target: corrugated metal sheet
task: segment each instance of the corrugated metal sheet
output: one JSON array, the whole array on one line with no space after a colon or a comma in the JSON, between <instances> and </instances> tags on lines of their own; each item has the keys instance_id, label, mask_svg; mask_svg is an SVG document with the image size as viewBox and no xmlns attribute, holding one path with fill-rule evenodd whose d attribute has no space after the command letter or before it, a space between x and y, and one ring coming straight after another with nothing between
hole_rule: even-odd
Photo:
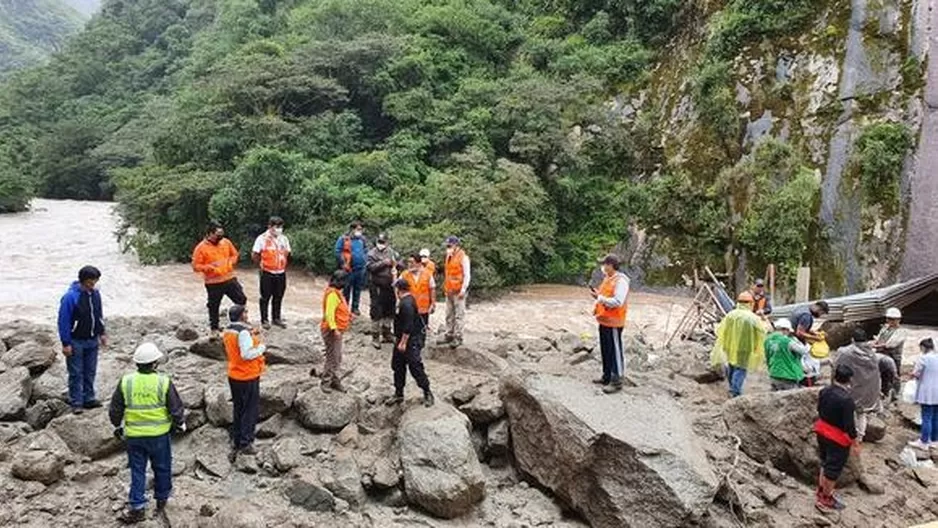
<instances>
[{"instance_id":1,"label":"corrugated metal sheet","mask_svg":"<svg viewBox=\"0 0 938 528\"><path fill-rule=\"evenodd\" d=\"M830 313L823 319L828 321L843 322L861 322L882 319L886 310L891 307L905 308L938 289L938 273L923 277L894 285L849 296L825 299L830 308ZM798 304L774 307L772 317L776 318L787 317L797 308L811 303Z\"/></svg>"}]
</instances>

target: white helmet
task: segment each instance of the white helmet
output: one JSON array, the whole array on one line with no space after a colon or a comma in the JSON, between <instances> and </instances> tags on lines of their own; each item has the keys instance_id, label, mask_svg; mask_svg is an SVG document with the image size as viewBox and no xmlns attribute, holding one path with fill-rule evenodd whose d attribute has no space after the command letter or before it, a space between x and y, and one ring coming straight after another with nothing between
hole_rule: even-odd
<instances>
[{"instance_id":1,"label":"white helmet","mask_svg":"<svg viewBox=\"0 0 938 528\"><path fill-rule=\"evenodd\" d=\"M782 318L774 322L774 328L777 330L785 330L792 331L792 326L790 320L786 318Z\"/></svg>"},{"instance_id":2,"label":"white helmet","mask_svg":"<svg viewBox=\"0 0 938 528\"><path fill-rule=\"evenodd\" d=\"M163 357L163 354L155 344L150 342L146 342L137 347L133 355L133 359L134 363L144 365L156 362Z\"/></svg>"},{"instance_id":3,"label":"white helmet","mask_svg":"<svg viewBox=\"0 0 938 528\"><path fill-rule=\"evenodd\" d=\"M885 316L888 319L901 319L902 315L900 310L896 307L892 307L887 310Z\"/></svg>"}]
</instances>

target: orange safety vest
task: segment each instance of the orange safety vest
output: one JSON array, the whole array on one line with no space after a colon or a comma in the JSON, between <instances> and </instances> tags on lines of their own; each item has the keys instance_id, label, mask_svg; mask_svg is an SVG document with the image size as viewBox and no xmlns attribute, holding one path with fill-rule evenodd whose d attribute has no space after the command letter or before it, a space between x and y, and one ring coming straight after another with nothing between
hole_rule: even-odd
<instances>
[{"instance_id":1,"label":"orange safety vest","mask_svg":"<svg viewBox=\"0 0 938 528\"><path fill-rule=\"evenodd\" d=\"M417 275L408 270L404 271L401 276L409 285L411 294L414 296L417 306L419 314L428 314L432 305L431 288L431 280L432 274L425 269Z\"/></svg>"},{"instance_id":2,"label":"orange safety vest","mask_svg":"<svg viewBox=\"0 0 938 528\"><path fill-rule=\"evenodd\" d=\"M615 308L610 308L599 302L595 302L594 314L598 323L603 326L615 328L623 328L625 324L627 312L627 303ZM620 277L618 273L614 275L605 277L597 293L601 296L606 297L614 297L617 284Z\"/></svg>"},{"instance_id":3,"label":"orange safety vest","mask_svg":"<svg viewBox=\"0 0 938 528\"><path fill-rule=\"evenodd\" d=\"M194 270L203 274L205 284L217 284L225 282L234 278L234 263L232 259L236 262L238 253L233 243L226 239L222 239L217 245L204 240L195 247L192 258L192 265ZM213 270L209 271L210 266Z\"/></svg>"},{"instance_id":4,"label":"orange safety vest","mask_svg":"<svg viewBox=\"0 0 938 528\"><path fill-rule=\"evenodd\" d=\"M287 265L288 253L286 249L279 244L277 238L268 234L264 239L264 245L261 251L261 270L273 273L281 273L285 271Z\"/></svg>"},{"instance_id":5,"label":"orange safety vest","mask_svg":"<svg viewBox=\"0 0 938 528\"><path fill-rule=\"evenodd\" d=\"M757 297L754 293L752 293L754 301L753 306L753 312L757 312L765 309L767 302L767 296L762 296L761 298Z\"/></svg>"},{"instance_id":6,"label":"orange safety vest","mask_svg":"<svg viewBox=\"0 0 938 528\"><path fill-rule=\"evenodd\" d=\"M343 238L343 242L342 257L344 264L344 270L348 272L352 271L352 260L351 237L346 234Z\"/></svg>"},{"instance_id":7,"label":"orange safety vest","mask_svg":"<svg viewBox=\"0 0 938 528\"><path fill-rule=\"evenodd\" d=\"M428 259L426 264L423 266L429 271L430 275L434 275L436 272L436 265L433 261Z\"/></svg>"},{"instance_id":8,"label":"orange safety vest","mask_svg":"<svg viewBox=\"0 0 938 528\"><path fill-rule=\"evenodd\" d=\"M327 304L327 300L330 294L334 292L340 298L340 303L336 310L335 316L337 329L342 332L349 328L351 321L351 312L342 292L334 287L328 286L323 294L322 308L323 318L320 326L322 330L330 330L325 317Z\"/></svg>"},{"instance_id":9,"label":"orange safety vest","mask_svg":"<svg viewBox=\"0 0 938 528\"><path fill-rule=\"evenodd\" d=\"M232 323L225 330L223 334L223 341L227 357L228 374L229 378L239 381L250 381L259 378L265 369L265 359L263 355L251 360L244 360L241 356L238 337L241 330L249 330L252 335L252 346L257 347L261 341L257 331L241 323Z\"/></svg>"},{"instance_id":10,"label":"orange safety vest","mask_svg":"<svg viewBox=\"0 0 938 528\"><path fill-rule=\"evenodd\" d=\"M445 292L448 294L457 294L461 292L464 279L463 258L465 254L461 248L457 248L452 255L446 257L445 266Z\"/></svg>"}]
</instances>

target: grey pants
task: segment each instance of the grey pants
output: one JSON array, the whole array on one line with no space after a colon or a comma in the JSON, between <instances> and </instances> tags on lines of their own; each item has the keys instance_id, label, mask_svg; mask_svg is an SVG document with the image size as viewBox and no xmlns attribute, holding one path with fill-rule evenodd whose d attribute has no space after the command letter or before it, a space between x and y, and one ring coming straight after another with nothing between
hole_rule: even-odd
<instances>
[{"instance_id":1,"label":"grey pants","mask_svg":"<svg viewBox=\"0 0 938 528\"><path fill-rule=\"evenodd\" d=\"M446 298L446 336L455 339L462 339L465 321L466 303L466 298L459 299L457 294L453 294L447 293Z\"/></svg>"},{"instance_id":2,"label":"grey pants","mask_svg":"<svg viewBox=\"0 0 938 528\"><path fill-rule=\"evenodd\" d=\"M322 377L323 381L330 381L338 379L338 373L342 360L343 337L341 333L337 334L329 329L323 329L321 333L325 347L325 362Z\"/></svg>"}]
</instances>

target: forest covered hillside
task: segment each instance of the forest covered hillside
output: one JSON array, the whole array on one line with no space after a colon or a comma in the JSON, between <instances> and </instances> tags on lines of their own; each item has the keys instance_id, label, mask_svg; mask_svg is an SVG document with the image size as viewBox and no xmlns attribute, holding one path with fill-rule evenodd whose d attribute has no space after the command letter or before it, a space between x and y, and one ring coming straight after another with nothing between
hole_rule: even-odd
<instances>
[{"instance_id":1,"label":"forest covered hillside","mask_svg":"<svg viewBox=\"0 0 938 528\"><path fill-rule=\"evenodd\" d=\"M50 54L60 49L67 38L79 30L83 22L82 15L64 0L0 0L0 77L13 70L37 64Z\"/></svg>"},{"instance_id":2,"label":"forest covered hillside","mask_svg":"<svg viewBox=\"0 0 938 528\"><path fill-rule=\"evenodd\" d=\"M32 193L58 198L117 199L126 225L123 240L145 260L185 259L209 219L219 220L242 247L272 213L285 217L298 262L321 272L333 266L331 244L351 219L362 219L370 232L388 231L402 252L438 243L446 234L460 234L475 258L474 281L487 288L543 280L575 280L588 272L598 254L615 248L630 258L630 272L639 280L671 284L694 267L709 265L744 280L777 263L782 287L792 281L800 264L816 265L815 291L846 292L899 277L916 173L915 155L923 118L927 46L923 44L927 1L747 0L104 0L100 14L48 64L16 74L0 91L0 208L23 208Z\"/></svg>"}]
</instances>

